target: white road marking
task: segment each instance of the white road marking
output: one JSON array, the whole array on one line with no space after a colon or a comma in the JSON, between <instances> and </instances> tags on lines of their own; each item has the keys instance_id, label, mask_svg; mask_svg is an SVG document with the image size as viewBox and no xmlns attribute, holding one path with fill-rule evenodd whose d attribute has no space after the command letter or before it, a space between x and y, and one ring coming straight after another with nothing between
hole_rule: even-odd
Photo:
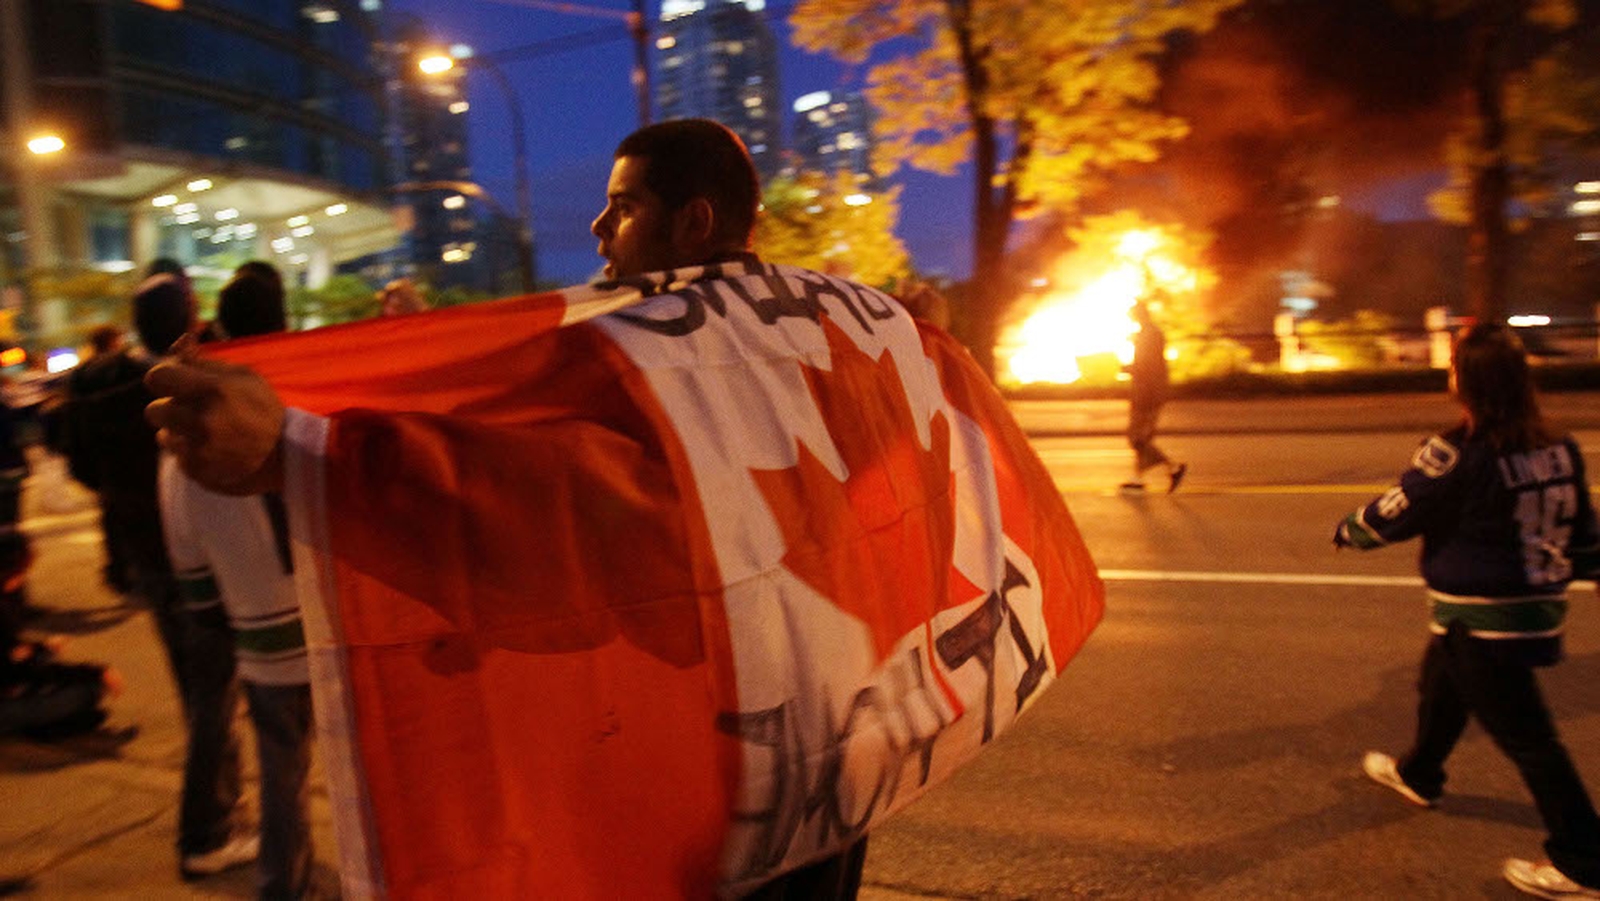
<instances>
[{"instance_id":1,"label":"white road marking","mask_svg":"<svg viewBox=\"0 0 1600 901\"><path fill-rule=\"evenodd\" d=\"M1197 582L1247 584L1276 584L1330 586L1396 587L1423 588L1425 582L1418 576L1349 575L1343 574L1181 571L1114 569L1101 569L1100 574L1105 581L1142 581ZM1591 581L1574 581L1571 587L1595 590L1595 583Z\"/></svg>"}]
</instances>

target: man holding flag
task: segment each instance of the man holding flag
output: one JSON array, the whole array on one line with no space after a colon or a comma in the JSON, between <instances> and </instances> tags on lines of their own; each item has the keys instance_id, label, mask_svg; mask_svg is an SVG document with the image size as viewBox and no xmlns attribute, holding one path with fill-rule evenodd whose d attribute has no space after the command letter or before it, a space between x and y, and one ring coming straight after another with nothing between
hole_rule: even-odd
<instances>
[{"instance_id":1,"label":"man holding flag","mask_svg":"<svg viewBox=\"0 0 1600 901\"><path fill-rule=\"evenodd\" d=\"M760 192L747 152L728 129L703 119L653 125L623 140L594 229L609 280L595 286L237 344L204 359L191 354L152 373L152 417L166 446L197 481L230 494L282 491L289 517L346 893L353 897L853 897L859 883L866 831L967 761L1038 697L1099 621L1104 591L1069 512L992 386L948 334L918 326L885 294L810 271L766 264L747 252Z\"/></svg>"}]
</instances>

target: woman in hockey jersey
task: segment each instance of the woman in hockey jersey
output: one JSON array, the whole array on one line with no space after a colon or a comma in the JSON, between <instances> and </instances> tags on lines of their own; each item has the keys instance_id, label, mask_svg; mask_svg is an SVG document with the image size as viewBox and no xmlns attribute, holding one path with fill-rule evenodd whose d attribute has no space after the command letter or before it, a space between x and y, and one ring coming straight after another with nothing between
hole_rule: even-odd
<instances>
[{"instance_id":1,"label":"woman in hockey jersey","mask_svg":"<svg viewBox=\"0 0 1600 901\"><path fill-rule=\"evenodd\" d=\"M1413 747L1398 759L1371 751L1362 763L1366 775L1415 804L1430 808L1443 793L1445 761L1473 715L1515 764L1533 795L1548 831L1546 863L1512 859L1504 864L1504 876L1519 889L1548 898L1600 897L1600 819L1556 731L1532 670L1559 660L1566 589L1576 566L1592 566L1597 529L1580 450L1571 438L1556 435L1544 423L1533 390L1526 355L1518 339L1504 326L1478 324L1458 336L1451 368L1451 391L1465 411L1462 424L1423 443L1397 485L1341 522L1334 537L1335 546L1368 549L1422 535L1421 569L1432 601L1431 639L1421 665L1417 733Z\"/></svg>"}]
</instances>

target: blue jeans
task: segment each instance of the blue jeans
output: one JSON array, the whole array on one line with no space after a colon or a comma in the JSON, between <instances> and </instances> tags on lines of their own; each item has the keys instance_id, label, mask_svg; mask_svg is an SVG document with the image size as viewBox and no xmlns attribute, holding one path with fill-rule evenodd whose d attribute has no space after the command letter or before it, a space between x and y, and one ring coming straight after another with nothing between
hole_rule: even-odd
<instances>
[{"instance_id":1,"label":"blue jeans","mask_svg":"<svg viewBox=\"0 0 1600 901\"><path fill-rule=\"evenodd\" d=\"M163 633L174 632L179 651L172 655L188 732L179 825L178 848L180 855L194 855L216 850L228 841L235 827L234 814L240 795L240 746L233 724L239 705L240 691L235 669L232 635L220 606L197 614L180 608L173 593L172 606L164 611L153 599L152 604Z\"/></svg>"},{"instance_id":2,"label":"blue jeans","mask_svg":"<svg viewBox=\"0 0 1600 901\"><path fill-rule=\"evenodd\" d=\"M312 714L310 685L267 685L245 681L244 687L257 740L260 773L261 843L258 867L258 897L264 901L302 898L310 889L312 859L308 812L308 780L311 758Z\"/></svg>"}]
</instances>

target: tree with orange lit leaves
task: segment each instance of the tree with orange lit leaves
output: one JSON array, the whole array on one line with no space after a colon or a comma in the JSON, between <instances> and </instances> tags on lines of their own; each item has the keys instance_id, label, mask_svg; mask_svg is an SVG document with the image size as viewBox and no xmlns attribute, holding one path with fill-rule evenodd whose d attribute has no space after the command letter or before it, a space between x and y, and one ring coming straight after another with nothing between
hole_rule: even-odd
<instances>
[{"instance_id":1,"label":"tree with orange lit leaves","mask_svg":"<svg viewBox=\"0 0 1600 901\"><path fill-rule=\"evenodd\" d=\"M1527 46L1530 33L1560 33L1577 22L1578 12L1575 0L1393 0L1400 9L1445 18L1465 17L1470 29L1469 81L1473 107L1468 125L1450 140L1447 151L1453 172L1453 189L1432 200L1436 211L1469 223L1466 283L1468 311L1479 318L1499 319L1506 312L1510 235L1507 207L1516 192L1516 125L1535 126L1543 110L1517 87L1542 75L1537 63L1522 71L1515 56ZM1543 74L1547 84L1556 85L1565 80L1565 75L1552 80L1548 70L1556 58L1550 57ZM1543 127L1560 126L1559 120L1546 116ZM1580 135L1594 126L1578 126Z\"/></svg>"},{"instance_id":2,"label":"tree with orange lit leaves","mask_svg":"<svg viewBox=\"0 0 1600 901\"><path fill-rule=\"evenodd\" d=\"M1195 0L1155 3L1138 0L801 0L791 15L795 43L811 51L826 51L850 62L863 62L880 45L909 50L872 68L866 93L875 110L876 165L883 174L903 164L947 175L971 160L975 185L970 345L985 370L994 374L993 349L1008 294L1005 262L1011 227L1017 216L1047 210L1072 212L1105 174L1123 164L1154 161L1162 143L1184 136L1187 123L1156 110L1153 103L1160 81L1156 61L1173 33L1209 31L1220 15L1244 0Z\"/></svg>"},{"instance_id":3,"label":"tree with orange lit leaves","mask_svg":"<svg viewBox=\"0 0 1600 901\"><path fill-rule=\"evenodd\" d=\"M887 290L910 274L909 254L894 233L899 214L899 187L884 191L873 190L859 177L843 170L831 176L818 172L803 171L794 176L774 179L763 190L763 214L758 217L754 241L756 250L769 262L794 265L835 275Z\"/></svg>"}]
</instances>

